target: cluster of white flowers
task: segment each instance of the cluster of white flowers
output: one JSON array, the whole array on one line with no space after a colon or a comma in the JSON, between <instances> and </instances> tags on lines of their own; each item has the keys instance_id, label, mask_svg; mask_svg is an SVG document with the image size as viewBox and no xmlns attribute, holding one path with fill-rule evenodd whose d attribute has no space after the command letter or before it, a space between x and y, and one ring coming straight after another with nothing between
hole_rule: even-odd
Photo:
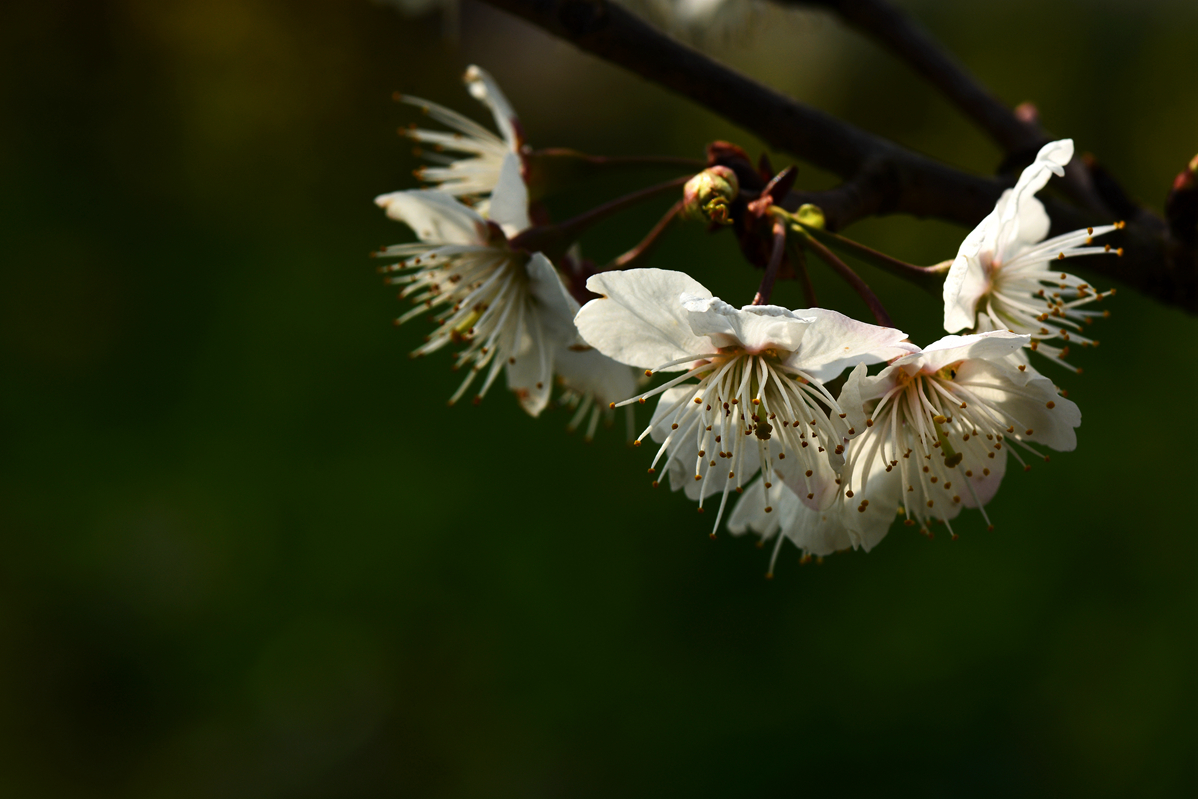
<instances>
[{"instance_id":1,"label":"cluster of white flowers","mask_svg":"<svg viewBox=\"0 0 1198 799\"><path fill-rule=\"evenodd\" d=\"M438 188L385 194L376 200L389 216L410 226L421 241L387 248L381 254L398 258L391 279L418 305L398 321L430 312L437 327L413 355L429 354L452 342L462 345L453 367L469 369L451 404L481 377L480 400L504 367L509 387L534 417L547 406L555 373L576 413L572 428L589 416L588 438L603 413L657 398L651 421L634 441L658 444L648 470L697 502L700 511L715 505L714 537L733 496L727 527L734 535L752 531L775 544L769 572L785 539L809 557L877 545L898 518L930 537L939 523L955 538L951 524L963 508L977 508L988 525L984 507L996 494L1010 457L1029 470L1028 459L1048 459L1043 450L1069 451L1075 448L1080 409L1028 362L1027 349L1062 364L1070 343L1095 344L1079 332L1098 313L1081 307L1109 296L1055 267L1054 261L1112 249L1093 244L1093 238L1118 228L1113 224L1046 239L1050 219L1035 194L1073 158L1071 140L1049 143L960 247L944 284L944 338L920 349L899 329L861 322L822 307L794 310L768 304L733 307L683 272L646 268L599 272L585 282L592 299L580 308L549 257L520 247L521 233L530 227L519 124L499 89L485 72L473 66L465 77L472 93L493 111L501 137L436 104L408 99L457 132L412 130L411 137L467 155L422 174ZM637 396L632 366L647 378L664 372L670 378ZM829 385L846 374L836 397Z\"/></svg>"}]
</instances>

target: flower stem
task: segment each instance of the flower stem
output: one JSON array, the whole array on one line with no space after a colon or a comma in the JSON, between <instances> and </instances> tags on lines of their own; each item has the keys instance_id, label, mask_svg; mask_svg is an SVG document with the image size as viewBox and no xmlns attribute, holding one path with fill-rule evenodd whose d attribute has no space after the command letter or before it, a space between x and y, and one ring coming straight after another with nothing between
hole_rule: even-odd
<instances>
[{"instance_id":1,"label":"flower stem","mask_svg":"<svg viewBox=\"0 0 1198 799\"><path fill-rule=\"evenodd\" d=\"M593 225L620 211L665 192L682 186L693 176L687 175L640 190L608 202L562 223L558 226L572 241Z\"/></svg>"},{"instance_id":2,"label":"flower stem","mask_svg":"<svg viewBox=\"0 0 1198 799\"><path fill-rule=\"evenodd\" d=\"M786 223L782 218L776 217L773 224L773 240L771 253L759 288L751 304L756 305L763 305L768 303L783 258L786 250Z\"/></svg>"},{"instance_id":3,"label":"flower stem","mask_svg":"<svg viewBox=\"0 0 1198 799\"><path fill-rule=\"evenodd\" d=\"M631 249L619 256L599 271L610 271L628 269L647 256L655 247L662 235L676 218L683 208L684 200L678 200L666 213L644 238L641 242Z\"/></svg>"},{"instance_id":4,"label":"flower stem","mask_svg":"<svg viewBox=\"0 0 1198 799\"><path fill-rule=\"evenodd\" d=\"M808 246L837 272L858 294L865 302L873 314L878 324L887 327L893 327L893 322L877 297L863 280L846 264L814 237L809 237L807 242Z\"/></svg>"},{"instance_id":5,"label":"flower stem","mask_svg":"<svg viewBox=\"0 0 1198 799\"><path fill-rule=\"evenodd\" d=\"M552 261L557 262L572 243L591 227L610 216L640 202L668 191L677 190L692 177L687 175L628 194L592 209L562 223L532 227L520 233L510 240L512 249L521 249L531 252L541 252Z\"/></svg>"},{"instance_id":6,"label":"flower stem","mask_svg":"<svg viewBox=\"0 0 1198 799\"><path fill-rule=\"evenodd\" d=\"M545 148L527 152L525 157L538 158L552 158L575 159L596 166L675 166L691 169L702 169L707 166L707 162L697 159L669 156L594 156L567 148Z\"/></svg>"},{"instance_id":7,"label":"flower stem","mask_svg":"<svg viewBox=\"0 0 1198 799\"><path fill-rule=\"evenodd\" d=\"M810 236L819 240L829 247L857 257L903 279L913 282L929 290L937 291L948 269L948 264L925 267L916 266L899 260L852 240L826 230L796 223Z\"/></svg>"},{"instance_id":8,"label":"flower stem","mask_svg":"<svg viewBox=\"0 0 1198 799\"><path fill-rule=\"evenodd\" d=\"M802 284L807 308L819 307L814 287L808 270L805 252L800 244L793 242L791 252L797 275Z\"/></svg>"}]
</instances>

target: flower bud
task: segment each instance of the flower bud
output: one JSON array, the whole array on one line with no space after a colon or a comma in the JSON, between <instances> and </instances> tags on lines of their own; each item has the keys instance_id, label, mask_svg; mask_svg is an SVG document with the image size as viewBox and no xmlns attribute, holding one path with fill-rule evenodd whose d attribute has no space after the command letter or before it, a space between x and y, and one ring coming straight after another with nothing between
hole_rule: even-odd
<instances>
[{"instance_id":1,"label":"flower bud","mask_svg":"<svg viewBox=\"0 0 1198 799\"><path fill-rule=\"evenodd\" d=\"M800 223L808 227L819 229L825 229L825 218L822 209L815 205L809 203L801 205L795 214L795 216Z\"/></svg>"},{"instance_id":2,"label":"flower bud","mask_svg":"<svg viewBox=\"0 0 1198 799\"><path fill-rule=\"evenodd\" d=\"M683 195L684 204L683 213L687 218L700 221L708 221L724 225L731 224L730 206L736 199L739 193L739 182L733 170L727 167L718 165L709 168L691 178L684 186Z\"/></svg>"}]
</instances>

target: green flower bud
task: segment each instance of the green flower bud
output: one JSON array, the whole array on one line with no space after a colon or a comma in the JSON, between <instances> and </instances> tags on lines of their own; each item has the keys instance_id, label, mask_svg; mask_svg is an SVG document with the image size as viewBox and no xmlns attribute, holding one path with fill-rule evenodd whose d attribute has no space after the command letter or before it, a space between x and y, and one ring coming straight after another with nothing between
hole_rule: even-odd
<instances>
[{"instance_id":1,"label":"green flower bud","mask_svg":"<svg viewBox=\"0 0 1198 799\"><path fill-rule=\"evenodd\" d=\"M795 218L803 225L821 230L825 228L825 218L821 208L810 203L801 205L795 214Z\"/></svg>"},{"instance_id":2,"label":"green flower bud","mask_svg":"<svg viewBox=\"0 0 1198 799\"><path fill-rule=\"evenodd\" d=\"M722 166L713 166L696 175L685 184L683 192L684 205L683 213L686 218L699 221L707 221L723 225L731 224L730 207L739 194L739 182L732 169Z\"/></svg>"}]
</instances>

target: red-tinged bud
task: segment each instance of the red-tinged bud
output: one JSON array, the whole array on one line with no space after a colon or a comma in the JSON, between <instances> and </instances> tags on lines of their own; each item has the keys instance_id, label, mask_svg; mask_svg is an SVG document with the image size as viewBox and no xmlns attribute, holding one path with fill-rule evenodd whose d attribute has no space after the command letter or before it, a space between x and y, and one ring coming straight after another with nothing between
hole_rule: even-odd
<instances>
[{"instance_id":1,"label":"red-tinged bud","mask_svg":"<svg viewBox=\"0 0 1198 799\"><path fill-rule=\"evenodd\" d=\"M1198 155L1196 155L1182 171L1176 176L1165 203L1165 215L1172 237L1177 244L1176 251L1173 257L1177 260L1183 260L1186 253L1191 260L1195 257L1194 251L1198 244Z\"/></svg>"}]
</instances>

